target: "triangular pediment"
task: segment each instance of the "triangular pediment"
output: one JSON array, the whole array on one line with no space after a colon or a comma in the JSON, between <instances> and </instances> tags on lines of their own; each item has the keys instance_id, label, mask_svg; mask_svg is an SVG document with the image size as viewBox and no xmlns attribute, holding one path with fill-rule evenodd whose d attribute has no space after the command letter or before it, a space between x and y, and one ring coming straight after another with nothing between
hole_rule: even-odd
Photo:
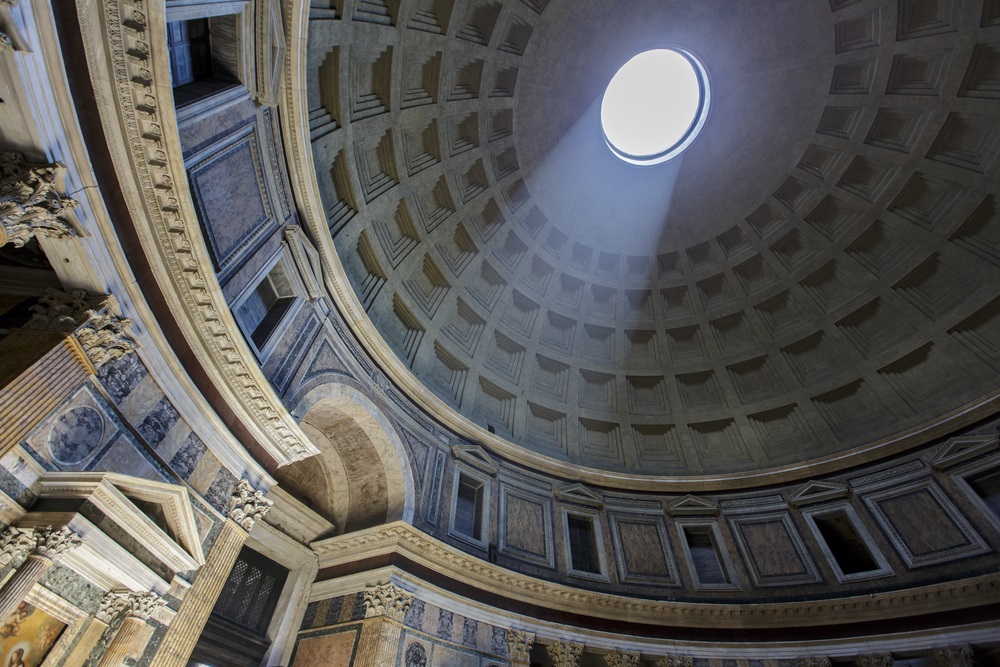
<instances>
[{"instance_id":1,"label":"triangular pediment","mask_svg":"<svg viewBox=\"0 0 1000 667\"><path fill-rule=\"evenodd\" d=\"M187 491L183 486L116 473L97 473L53 472L43 476L40 480L42 498L75 498L91 501L148 549L176 571L195 569L205 562L200 535Z\"/></svg>"},{"instance_id":2,"label":"triangular pediment","mask_svg":"<svg viewBox=\"0 0 1000 667\"><path fill-rule=\"evenodd\" d=\"M452 450L453 456L458 460L463 462L472 467L491 476L495 476L499 472L499 467L481 446L468 444L453 445Z\"/></svg>"},{"instance_id":3,"label":"triangular pediment","mask_svg":"<svg viewBox=\"0 0 1000 667\"><path fill-rule=\"evenodd\" d=\"M670 515L717 515L719 511L719 505L713 501L706 499L697 497L689 494L679 499L666 508Z\"/></svg>"},{"instance_id":4,"label":"triangular pediment","mask_svg":"<svg viewBox=\"0 0 1000 667\"><path fill-rule=\"evenodd\" d=\"M846 497L850 491L846 485L832 482L820 481L813 481L809 481L788 497L788 502L794 506L798 506L822 502Z\"/></svg>"},{"instance_id":5,"label":"triangular pediment","mask_svg":"<svg viewBox=\"0 0 1000 667\"><path fill-rule=\"evenodd\" d=\"M604 506L604 500L602 496L580 483L576 483L557 490L555 494L560 501L574 503L598 508L599 509Z\"/></svg>"},{"instance_id":6,"label":"triangular pediment","mask_svg":"<svg viewBox=\"0 0 1000 667\"><path fill-rule=\"evenodd\" d=\"M931 461L931 465L938 469L945 469L998 449L1000 445L997 435L972 435L952 438Z\"/></svg>"}]
</instances>

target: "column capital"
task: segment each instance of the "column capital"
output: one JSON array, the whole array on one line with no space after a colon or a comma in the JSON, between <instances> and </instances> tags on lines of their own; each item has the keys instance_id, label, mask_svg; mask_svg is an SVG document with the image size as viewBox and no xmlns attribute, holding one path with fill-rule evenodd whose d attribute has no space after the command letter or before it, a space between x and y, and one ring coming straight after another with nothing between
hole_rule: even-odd
<instances>
[{"instance_id":1,"label":"column capital","mask_svg":"<svg viewBox=\"0 0 1000 667\"><path fill-rule=\"evenodd\" d=\"M264 497L264 493L256 489L246 479L241 479L234 488L227 507L227 516L247 532L251 531L256 522L262 519L274 503Z\"/></svg>"},{"instance_id":2,"label":"column capital","mask_svg":"<svg viewBox=\"0 0 1000 667\"><path fill-rule=\"evenodd\" d=\"M38 234L59 238L77 235L76 229L65 218L67 213L78 206L77 200L57 194L57 182L62 179L64 168L57 164L42 164L36 165L27 163L23 154L12 151L2 151L0 155L0 246L10 242L16 247L21 247ZM3 0L0 5L13 6L11 0ZM4 45L12 48L9 36Z\"/></svg>"},{"instance_id":3,"label":"column capital","mask_svg":"<svg viewBox=\"0 0 1000 667\"><path fill-rule=\"evenodd\" d=\"M891 653L883 653L879 654L858 655L855 660L855 665L858 667L892 667L893 663L893 659Z\"/></svg>"},{"instance_id":4,"label":"column capital","mask_svg":"<svg viewBox=\"0 0 1000 667\"><path fill-rule=\"evenodd\" d=\"M609 667L638 667L642 655L638 652L634 652L617 649L605 655L605 661Z\"/></svg>"},{"instance_id":5,"label":"column capital","mask_svg":"<svg viewBox=\"0 0 1000 667\"><path fill-rule=\"evenodd\" d=\"M133 617L145 621L149 619L151 615L166 604L165 600L157 594L153 592L133 592L126 595L127 606L124 610L126 616Z\"/></svg>"},{"instance_id":6,"label":"column capital","mask_svg":"<svg viewBox=\"0 0 1000 667\"><path fill-rule=\"evenodd\" d=\"M32 537L31 532L12 526L8 526L0 535L0 566L6 566L16 562L24 558L30 551L34 547L35 541Z\"/></svg>"},{"instance_id":7,"label":"column capital","mask_svg":"<svg viewBox=\"0 0 1000 667\"><path fill-rule=\"evenodd\" d=\"M95 619L109 626L116 617L123 613L129 606L129 602L125 594L112 591L106 594L102 600L98 610L95 614Z\"/></svg>"},{"instance_id":8,"label":"column capital","mask_svg":"<svg viewBox=\"0 0 1000 667\"><path fill-rule=\"evenodd\" d=\"M132 319L119 317L108 311L89 310L84 323L75 331L75 335L94 367L99 369L105 363L116 360L134 351L137 347L131 333Z\"/></svg>"},{"instance_id":9,"label":"column capital","mask_svg":"<svg viewBox=\"0 0 1000 667\"><path fill-rule=\"evenodd\" d=\"M36 528L31 531L31 538L33 542L29 556L37 556L54 562L64 553L79 546L82 542L78 535L67 526L56 528L49 526Z\"/></svg>"},{"instance_id":10,"label":"column capital","mask_svg":"<svg viewBox=\"0 0 1000 667\"><path fill-rule=\"evenodd\" d=\"M384 616L396 621L402 623L405 616L414 599L411 594L392 583L388 583L364 590L365 618L379 617Z\"/></svg>"},{"instance_id":11,"label":"column capital","mask_svg":"<svg viewBox=\"0 0 1000 667\"><path fill-rule=\"evenodd\" d=\"M508 629L506 635L506 641L508 649L508 653L511 661L515 661L527 663L530 661L530 652L535 639L535 634L513 629Z\"/></svg>"},{"instance_id":12,"label":"column capital","mask_svg":"<svg viewBox=\"0 0 1000 667\"><path fill-rule=\"evenodd\" d=\"M935 649L932 654L936 665L939 667L972 667L973 663L973 652L971 646L966 644Z\"/></svg>"},{"instance_id":13,"label":"column capital","mask_svg":"<svg viewBox=\"0 0 1000 667\"><path fill-rule=\"evenodd\" d=\"M694 667L694 660L693 656L685 655L672 655L660 657L656 663L657 667Z\"/></svg>"},{"instance_id":14,"label":"column capital","mask_svg":"<svg viewBox=\"0 0 1000 667\"><path fill-rule=\"evenodd\" d=\"M821 656L819 657L811 656L813 657L805 657L797 659L797 667L830 667L831 663L830 658Z\"/></svg>"},{"instance_id":15,"label":"column capital","mask_svg":"<svg viewBox=\"0 0 1000 667\"><path fill-rule=\"evenodd\" d=\"M557 641L547 646L547 651L553 663L553 667L577 667L579 659L582 653L584 646L583 644L571 642Z\"/></svg>"}]
</instances>

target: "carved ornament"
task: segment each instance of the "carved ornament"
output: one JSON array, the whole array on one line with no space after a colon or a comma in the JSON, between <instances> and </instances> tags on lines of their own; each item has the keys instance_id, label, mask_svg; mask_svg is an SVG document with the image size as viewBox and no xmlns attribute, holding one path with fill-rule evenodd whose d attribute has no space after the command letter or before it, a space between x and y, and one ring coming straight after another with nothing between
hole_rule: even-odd
<instances>
[{"instance_id":1,"label":"carved ornament","mask_svg":"<svg viewBox=\"0 0 1000 667\"><path fill-rule=\"evenodd\" d=\"M98 610L95 615L95 619L109 626L116 617L123 613L130 606L127 594L115 592L109 592L102 600Z\"/></svg>"},{"instance_id":2,"label":"carved ornament","mask_svg":"<svg viewBox=\"0 0 1000 667\"><path fill-rule=\"evenodd\" d=\"M527 663L530 661L530 652L535 639L535 634L513 629L509 629L506 634L506 641L508 649L508 653L511 661Z\"/></svg>"},{"instance_id":3,"label":"carved ornament","mask_svg":"<svg viewBox=\"0 0 1000 667\"><path fill-rule=\"evenodd\" d=\"M365 618L371 618L384 616L396 621L402 623L405 616L414 599L412 595L394 584L390 583L369 588L364 591Z\"/></svg>"},{"instance_id":4,"label":"carved ornament","mask_svg":"<svg viewBox=\"0 0 1000 667\"><path fill-rule=\"evenodd\" d=\"M234 489L227 508L227 516L247 532L251 531L256 522L262 519L273 505L272 501L266 499L263 493L252 486L246 479L239 481Z\"/></svg>"},{"instance_id":5,"label":"carved ornament","mask_svg":"<svg viewBox=\"0 0 1000 667\"><path fill-rule=\"evenodd\" d=\"M31 546L31 554L51 561L55 560L64 553L79 546L82 542L78 535L66 526L55 528L49 526L36 528L31 531L31 537L34 542Z\"/></svg>"},{"instance_id":6,"label":"carved ornament","mask_svg":"<svg viewBox=\"0 0 1000 667\"><path fill-rule=\"evenodd\" d=\"M137 346L131 334L132 319L120 318L107 311L101 312L90 310L87 319L74 333L94 367L99 369L105 363L116 360L134 351Z\"/></svg>"},{"instance_id":7,"label":"carved ornament","mask_svg":"<svg viewBox=\"0 0 1000 667\"><path fill-rule=\"evenodd\" d=\"M638 652L632 652L619 649L604 656L608 667L638 667L642 655Z\"/></svg>"},{"instance_id":8,"label":"carved ornament","mask_svg":"<svg viewBox=\"0 0 1000 667\"><path fill-rule=\"evenodd\" d=\"M656 664L659 667L694 667L694 660L693 656L685 655L672 655L659 658Z\"/></svg>"},{"instance_id":9,"label":"carved ornament","mask_svg":"<svg viewBox=\"0 0 1000 667\"><path fill-rule=\"evenodd\" d=\"M36 165L27 163L23 154L11 151L0 152L0 246L10 242L16 247L22 247L34 236L41 234L54 238L63 238L76 235L76 230L65 218L67 213L78 206L78 202L57 192L57 184L65 168L57 164ZM0 49L13 50L13 44L9 35L4 34L0 39ZM2 5L13 6L8 1Z\"/></svg>"},{"instance_id":10,"label":"carved ornament","mask_svg":"<svg viewBox=\"0 0 1000 667\"><path fill-rule=\"evenodd\" d=\"M577 667L579 659L582 653L584 647L581 643L557 641L547 646L547 652L552 661L554 667Z\"/></svg>"},{"instance_id":11,"label":"carved ornament","mask_svg":"<svg viewBox=\"0 0 1000 667\"><path fill-rule=\"evenodd\" d=\"M971 646L967 645L961 645L935 649L933 652L933 658L937 667L973 667L973 652Z\"/></svg>"},{"instance_id":12,"label":"carved ornament","mask_svg":"<svg viewBox=\"0 0 1000 667\"><path fill-rule=\"evenodd\" d=\"M892 655L888 653L883 653L881 654L860 655L855 658L855 665L858 667L892 667L893 663Z\"/></svg>"}]
</instances>

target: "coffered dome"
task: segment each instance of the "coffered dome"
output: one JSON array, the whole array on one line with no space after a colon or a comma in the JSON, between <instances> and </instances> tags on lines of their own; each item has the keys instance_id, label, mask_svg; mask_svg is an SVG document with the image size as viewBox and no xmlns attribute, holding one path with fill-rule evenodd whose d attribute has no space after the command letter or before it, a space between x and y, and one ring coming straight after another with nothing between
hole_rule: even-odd
<instances>
[{"instance_id":1,"label":"coffered dome","mask_svg":"<svg viewBox=\"0 0 1000 667\"><path fill-rule=\"evenodd\" d=\"M996 211L1000 60L997 4L918 0L777 0L766 3L574 0L429 1L406 4L360 2L346 18L333 9L313 9L309 47L314 79L309 92L314 156L332 236L357 297L380 335L421 385L465 419L518 446L509 450L607 471L667 476L740 474L895 449L972 422L994 397L1000 361L1000 216ZM703 133L680 158L650 168L619 162L604 143L599 120L601 93L617 69L639 51L673 46L691 51L705 64L713 88L712 109Z\"/></svg>"}]
</instances>

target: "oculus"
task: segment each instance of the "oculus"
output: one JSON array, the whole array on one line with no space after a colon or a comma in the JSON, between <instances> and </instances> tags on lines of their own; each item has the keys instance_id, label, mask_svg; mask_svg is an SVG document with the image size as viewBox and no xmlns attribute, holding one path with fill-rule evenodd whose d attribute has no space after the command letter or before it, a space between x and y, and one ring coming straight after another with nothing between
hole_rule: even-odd
<instances>
[{"instance_id":1,"label":"oculus","mask_svg":"<svg viewBox=\"0 0 1000 667\"><path fill-rule=\"evenodd\" d=\"M620 159L630 164L644 166L657 165L677 157L692 144L705 125L710 105L710 92L707 72L702 63L689 52L678 48L648 50L634 56L619 69L606 88L601 105L601 122L605 141L612 152Z\"/></svg>"}]
</instances>

